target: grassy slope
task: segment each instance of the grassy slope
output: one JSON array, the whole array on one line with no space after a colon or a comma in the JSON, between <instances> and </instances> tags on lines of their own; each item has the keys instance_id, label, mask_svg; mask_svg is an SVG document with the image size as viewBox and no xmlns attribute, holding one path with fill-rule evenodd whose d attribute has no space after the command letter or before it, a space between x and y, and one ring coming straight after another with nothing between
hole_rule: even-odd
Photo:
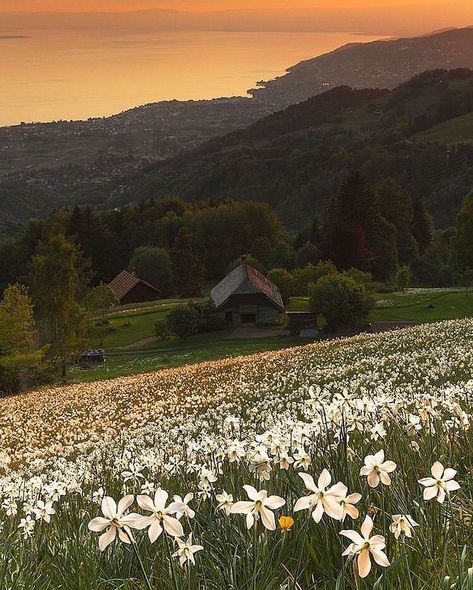
<instances>
[{"instance_id":1,"label":"grassy slope","mask_svg":"<svg viewBox=\"0 0 473 590\"><path fill-rule=\"evenodd\" d=\"M445 122L441 123L414 136L418 141L425 142L431 142L451 144L460 143L465 143L469 144L473 143L473 112L462 116L451 119Z\"/></svg>"},{"instance_id":2,"label":"grassy slope","mask_svg":"<svg viewBox=\"0 0 473 590\"><path fill-rule=\"evenodd\" d=\"M369 317L370 322L386 322L405 321L420 322L439 321L473 316L473 292L456 291L437 289L424 289L420 290L411 290L405 293L376 294L377 306ZM293 298L289 306L289 311L303 311L308 309L308 298ZM382 307L379 305L384 302Z\"/></svg>"},{"instance_id":3,"label":"grassy slope","mask_svg":"<svg viewBox=\"0 0 473 590\"><path fill-rule=\"evenodd\" d=\"M259 352L282 349L304 343L300 338L290 338L278 335L279 329L275 330L274 336L254 339L235 339L231 337L232 329L195 336L185 341L175 338L165 342L152 341L155 320L163 319L174 306L184 301L177 299L170 299L119 311L109 315L110 324L117 332L105 336L103 343L106 350L107 364L88 370L74 369L70 371L70 379L75 382L90 381L105 379L191 364L198 362L232 357ZM402 321L425 322L473 316L473 292L468 293L448 290L424 289L426 290L411 290L403 294L398 293L376 294L378 305L382 302L385 306L374 309L370 317L370 322L389 322ZM287 308L291 311L305 310L309 307L307 298L293 298ZM93 341L93 346L99 346L100 338L97 334Z\"/></svg>"}]
</instances>

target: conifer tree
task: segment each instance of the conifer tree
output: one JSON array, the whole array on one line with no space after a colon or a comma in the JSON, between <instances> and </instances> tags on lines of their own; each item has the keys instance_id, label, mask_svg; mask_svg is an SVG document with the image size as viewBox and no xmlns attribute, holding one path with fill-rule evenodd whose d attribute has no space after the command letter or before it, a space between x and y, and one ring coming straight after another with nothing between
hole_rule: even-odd
<instances>
[{"instance_id":1,"label":"conifer tree","mask_svg":"<svg viewBox=\"0 0 473 590\"><path fill-rule=\"evenodd\" d=\"M356 171L348 176L337 196L333 199L329 211L325 228L323 247L323 258L330 260L341 270L353 267L371 273L378 278L386 278L392 274L397 264L396 237L395 228L382 217L376 193L366 178Z\"/></svg>"},{"instance_id":2,"label":"conifer tree","mask_svg":"<svg viewBox=\"0 0 473 590\"><path fill-rule=\"evenodd\" d=\"M174 286L175 292L184 297L194 297L201 295L201 284L205 276L205 268L201 261L194 255L192 245L192 238L189 229L184 226L179 231L171 255L173 264Z\"/></svg>"}]
</instances>

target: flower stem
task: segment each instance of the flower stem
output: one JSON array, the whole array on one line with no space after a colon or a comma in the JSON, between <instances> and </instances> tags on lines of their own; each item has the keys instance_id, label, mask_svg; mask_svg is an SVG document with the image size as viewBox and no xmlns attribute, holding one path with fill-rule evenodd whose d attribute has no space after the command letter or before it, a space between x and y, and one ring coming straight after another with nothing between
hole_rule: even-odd
<instances>
[{"instance_id":1,"label":"flower stem","mask_svg":"<svg viewBox=\"0 0 473 590\"><path fill-rule=\"evenodd\" d=\"M133 549L138 561L148 590L153 590L142 561L141 556L138 550L136 543L131 535L126 530L126 533L130 540Z\"/></svg>"}]
</instances>

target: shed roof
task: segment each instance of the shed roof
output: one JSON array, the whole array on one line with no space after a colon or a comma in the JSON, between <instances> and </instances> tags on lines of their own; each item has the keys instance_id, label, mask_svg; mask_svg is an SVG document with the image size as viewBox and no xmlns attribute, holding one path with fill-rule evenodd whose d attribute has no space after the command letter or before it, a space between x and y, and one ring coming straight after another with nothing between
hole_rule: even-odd
<instances>
[{"instance_id":1,"label":"shed roof","mask_svg":"<svg viewBox=\"0 0 473 590\"><path fill-rule=\"evenodd\" d=\"M158 289L149 283L132 274L125 270L123 270L110 282L108 286L114 294L116 298L120 300L134 288L137 284L141 283L159 293Z\"/></svg>"},{"instance_id":2,"label":"shed roof","mask_svg":"<svg viewBox=\"0 0 473 590\"><path fill-rule=\"evenodd\" d=\"M217 309L221 308L228 300L233 295L239 295L260 293L264 294L271 303L281 311L284 311L284 306L281 295L277 286L261 273L249 265L244 262L231 272L211 290L211 299Z\"/></svg>"}]
</instances>

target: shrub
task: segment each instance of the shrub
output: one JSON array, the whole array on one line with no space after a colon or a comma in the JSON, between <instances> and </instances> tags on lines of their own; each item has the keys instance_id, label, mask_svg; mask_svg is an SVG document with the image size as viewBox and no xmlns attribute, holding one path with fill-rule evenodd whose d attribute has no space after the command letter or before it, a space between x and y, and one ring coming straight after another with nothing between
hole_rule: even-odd
<instances>
[{"instance_id":1,"label":"shrub","mask_svg":"<svg viewBox=\"0 0 473 590\"><path fill-rule=\"evenodd\" d=\"M295 269L293 273L293 295L307 296L310 283L315 283L324 276L331 274L337 273L337 269L333 263L329 261L321 261L316 265L309 264L302 268Z\"/></svg>"},{"instance_id":2,"label":"shrub","mask_svg":"<svg viewBox=\"0 0 473 590\"><path fill-rule=\"evenodd\" d=\"M363 285L368 292L375 292L377 283L375 282L371 273L362 271L356 268L352 267L343 273L350 278Z\"/></svg>"},{"instance_id":3,"label":"shrub","mask_svg":"<svg viewBox=\"0 0 473 590\"><path fill-rule=\"evenodd\" d=\"M160 319L155 322L154 327L155 334L159 341L166 341L170 339L171 335L171 331L167 319Z\"/></svg>"},{"instance_id":4,"label":"shrub","mask_svg":"<svg viewBox=\"0 0 473 590\"><path fill-rule=\"evenodd\" d=\"M365 287L348 276L339 273L328 275L320 279L316 284L312 284L309 288L309 301L310 309L323 315L330 329L338 329L362 323L366 320L370 311L374 305L374 298L367 292Z\"/></svg>"},{"instance_id":5,"label":"shrub","mask_svg":"<svg viewBox=\"0 0 473 590\"><path fill-rule=\"evenodd\" d=\"M167 324L170 331L183 339L198 333L201 322L201 317L198 311L192 303L188 304L176 306L168 315L167 320Z\"/></svg>"}]
</instances>

